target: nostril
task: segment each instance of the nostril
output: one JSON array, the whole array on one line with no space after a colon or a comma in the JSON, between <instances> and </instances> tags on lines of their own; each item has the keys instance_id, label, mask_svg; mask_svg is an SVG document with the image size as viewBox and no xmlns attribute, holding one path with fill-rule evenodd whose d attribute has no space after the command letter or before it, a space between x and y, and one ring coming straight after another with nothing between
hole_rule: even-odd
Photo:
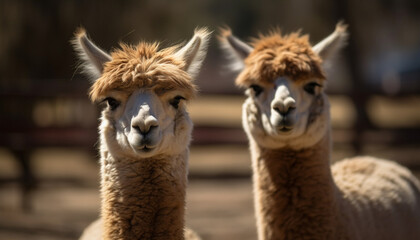
<instances>
[{"instance_id":1,"label":"nostril","mask_svg":"<svg viewBox=\"0 0 420 240\"><path fill-rule=\"evenodd\" d=\"M280 114L280 115L285 116L287 115L295 109L295 107L291 107L293 106L286 108L279 109L281 108L277 107L274 107L274 110Z\"/></svg>"},{"instance_id":2,"label":"nostril","mask_svg":"<svg viewBox=\"0 0 420 240\"><path fill-rule=\"evenodd\" d=\"M284 114L289 114L291 112L296 108L294 107L292 107L292 106L288 108L286 113Z\"/></svg>"},{"instance_id":3,"label":"nostril","mask_svg":"<svg viewBox=\"0 0 420 240\"><path fill-rule=\"evenodd\" d=\"M139 126L134 125L131 127L137 131L137 132L142 133L142 131Z\"/></svg>"},{"instance_id":4,"label":"nostril","mask_svg":"<svg viewBox=\"0 0 420 240\"><path fill-rule=\"evenodd\" d=\"M152 131L153 129L157 128L157 125L151 125L148 130L148 132Z\"/></svg>"},{"instance_id":5,"label":"nostril","mask_svg":"<svg viewBox=\"0 0 420 240\"><path fill-rule=\"evenodd\" d=\"M157 128L157 125L146 126L143 128L138 127L140 126L134 125L131 127L134 129L139 133L143 135L146 135L151 131L156 128Z\"/></svg>"}]
</instances>

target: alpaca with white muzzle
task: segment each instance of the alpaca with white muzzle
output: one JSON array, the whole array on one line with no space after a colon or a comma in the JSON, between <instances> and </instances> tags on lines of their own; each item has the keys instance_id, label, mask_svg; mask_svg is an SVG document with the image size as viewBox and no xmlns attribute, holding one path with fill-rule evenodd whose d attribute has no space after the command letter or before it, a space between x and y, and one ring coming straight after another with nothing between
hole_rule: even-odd
<instances>
[{"instance_id":1,"label":"alpaca with white muzzle","mask_svg":"<svg viewBox=\"0 0 420 240\"><path fill-rule=\"evenodd\" d=\"M126 239L169 240L200 239L195 233L184 227L185 197L186 193L189 147L193 125L186 108L186 102L192 100L197 91L193 81L197 74L206 54L209 32L205 29L197 29L192 39L183 48L173 47L159 49L157 43L148 43L142 42L135 46L123 44L109 55L94 45L87 37L83 29L77 32L74 45L84 63L84 67L94 81L90 90L91 101L107 103L102 112L99 129L100 137L101 193L101 217L86 229L80 239Z\"/></svg>"},{"instance_id":2,"label":"alpaca with white muzzle","mask_svg":"<svg viewBox=\"0 0 420 240\"><path fill-rule=\"evenodd\" d=\"M233 62L232 68L240 71L235 84L244 89L247 97L243 105L243 127L248 136L252 161L255 208L259 240L304 239L337 240L342 239L363 240L367 239L390 240L400 239L411 240L419 239L420 233L420 183L409 170L393 162L369 157L356 157L341 161L331 166L331 147L329 101L324 91L327 81L323 70L324 66L346 42L347 36L346 25L338 24L332 34L313 47L309 44L308 36L302 36L298 33L282 36L278 30L265 36L261 35L249 45L231 34L230 30L224 29L220 37L223 49L227 52Z\"/></svg>"}]
</instances>

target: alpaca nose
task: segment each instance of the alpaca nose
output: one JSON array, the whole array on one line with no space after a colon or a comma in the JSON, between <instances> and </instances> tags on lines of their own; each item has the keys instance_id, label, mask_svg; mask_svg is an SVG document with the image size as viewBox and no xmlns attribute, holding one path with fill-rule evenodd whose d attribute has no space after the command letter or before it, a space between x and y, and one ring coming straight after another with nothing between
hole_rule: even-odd
<instances>
[{"instance_id":1,"label":"alpaca nose","mask_svg":"<svg viewBox=\"0 0 420 240\"><path fill-rule=\"evenodd\" d=\"M132 124L132 128L142 135L145 136L154 129L158 127L158 123L157 119L153 116L149 115L144 119L133 119Z\"/></svg>"},{"instance_id":2,"label":"alpaca nose","mask_svg":"<svg viewBox=\"0 0 420 240\"><path fill-rule=\"evenodd\" d=\"M283 116L286 116L296 108L296 103L294 99L290 97L287 97L287 98L283 100L283 99L275 101L272 106L273 109L278 113Z\"/></svg>"}]
</instances>

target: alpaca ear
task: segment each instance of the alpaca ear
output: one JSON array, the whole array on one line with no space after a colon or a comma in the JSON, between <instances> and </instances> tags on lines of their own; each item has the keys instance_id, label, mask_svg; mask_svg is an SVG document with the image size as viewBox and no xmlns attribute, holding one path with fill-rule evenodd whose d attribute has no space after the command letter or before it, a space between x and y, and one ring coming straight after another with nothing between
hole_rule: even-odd
<instances>
[{"instance_id":1,"label":"alpaca ear","mask_svg":"<svg viewBox=\"0 0 420 240\"><path fill-rule=\"evenodd\" d=\"M210 38L210 32L205 28L200 28L195 30L194 35L189 42L175 53L175 56L179 59L185 62L184 69L187 72L191 75L192 79L196 78L198 74L207 52L208 43Z\"/></svg>"},{"instance_id":2,"label":"alpaca ear","mask_svg":"<svg viewBox=\"0 0 420 240\"><path fill-rule=\"evenodd\" d=\"M347 43L348 36L347 27L349 27L342 22L339 22L336 26L335 31L312 48L314 52L318 54L323 60L325 62L327 62L333 58L343 46Z\"/></svg>"},{"instance_id":3,"label":"alpaca ear","mask_svg":"<svg viewBox=\"0 0 420 240\"><path fill-rule=\"evenodd\" d=\"M244 65L244 61L253 50L251 46L234 36L231 31L230 28L221 28L220 33L219 40L221 44L221 48L227 53L227 55L231 62L231 66L233 70L238 71L243 69Z\"/></svg>"},{"instance_id":4,"label":"alpaca ear","mask_svg":"<svg viewBox=\"0 0 420 240\"><path fill-rule=\"evenodd\" d=\"M72 41L73 46L79 57L83 62L83 67L85 71L88 75L94 79L98 78L102 75L103 69L105 63L112 60L111 56L109 55L98 47L87 37L85 29L80 28L75 32L75 37Z\"/></svg>"}]
</instances>

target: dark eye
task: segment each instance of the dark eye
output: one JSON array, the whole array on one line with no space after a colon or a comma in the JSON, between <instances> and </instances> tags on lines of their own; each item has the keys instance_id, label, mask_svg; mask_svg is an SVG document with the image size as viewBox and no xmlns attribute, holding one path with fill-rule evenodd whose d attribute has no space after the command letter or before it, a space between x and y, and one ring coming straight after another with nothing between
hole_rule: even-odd
<instances>
[{"instance_id":1,"label":"dark eye","mask_svg":"<svg viewBox=\"0 0 420 240\"><path fill-rule=\"evenodd\" d=\"M304 90L308 93L312 95L316 94L315 93L315 88L317 87L321 87L321 85L315 82L311 82L309 83L304 86Z\"/></svg>"},{"instance_id":2,"label":"dark eye","mask_svg":"<svg viewBox=\"0 0 420 240\"><path fill-rule=\"evenodd\" d=\"M253 85L250 85L250 87L254 92L256 97L257 96L261 93L262 93L263 89L261 86L255 84L251 84Z\"/></svg>"},{"instance_id":3,"label":"dark eye","mask_svg":"<svg viewBox=\"0 0 420 240\"><path fill-rule=\"evenodd\" d=\"M104 101L108 102L107 103L107 104L111 110L115 110L120 104L120 102L115 99L111 97L107 97Z\"/></svg>"},{"instance_id":4,"label":"dark eye","mask_svg":"<svg viewBox=\"0 0 420 240\"><path fill-rule=\"evenodd\" d=\"M172 99L171 99L169 103L176 109L178 109L180 101L183 99L185 100L185 98L181 96L177 96L175 97Z\"/></svg>"}]
</instances>

